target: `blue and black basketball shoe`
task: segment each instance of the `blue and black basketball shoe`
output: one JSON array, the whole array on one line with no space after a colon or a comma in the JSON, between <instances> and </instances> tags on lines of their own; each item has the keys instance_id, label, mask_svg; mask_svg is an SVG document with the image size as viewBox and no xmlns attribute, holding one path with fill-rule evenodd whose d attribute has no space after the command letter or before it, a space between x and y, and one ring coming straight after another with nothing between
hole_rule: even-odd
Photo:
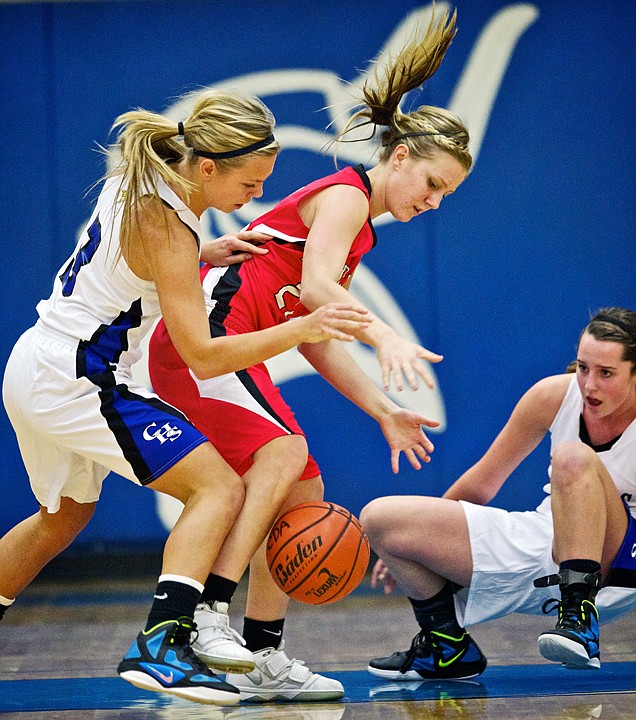
<instances>
[{"instance_id":1,"label":"blue and black basketball shoe","mask_svg":"<svg viewBox=\"0 0 636 720\"><path fill-rule=\"evenodd\" d=\"M538 639L538 650L544 658L564 664L568 669L599 669L601 665L600 658L598 612L592 600L583 599L576 603L566 603L553 599L544 603L543 610L546 614L557 608L559 616L554 630L547 631L541 634Z\"/></svg>"},{"instance_id":2,"label":"blue and black basketball shoe","mask_svg":"<svg viewBox=\"0 0 636 720\"><path fill-rule=\"evenodd\" d=\"M466 679L480 675L486 669L487 660L468 632L460 628L458 632L452 634L435 630L421 631L415 636L408 651L394 653L390 656L371 660L367 669L371 674L385 679L410 681L424 679Z\"/></svg>"},{"instance_id":3,"label":"blue and black basketball shoe","mask_svg":"<svg viewBox=\"0 0 636 720\"><path fill-rule=\"evenodd\" d=\"M234 705L239 702L240 694L238 689L217 677L195 654L190 646L191 633L196 630L196 625L191 619L183 617L176 620L162 622L150 630L141 632L132 644L118 668L118 675L132 684L146 690L170 693L195 702L218 705Z\"/></svg>"}]
</instances>

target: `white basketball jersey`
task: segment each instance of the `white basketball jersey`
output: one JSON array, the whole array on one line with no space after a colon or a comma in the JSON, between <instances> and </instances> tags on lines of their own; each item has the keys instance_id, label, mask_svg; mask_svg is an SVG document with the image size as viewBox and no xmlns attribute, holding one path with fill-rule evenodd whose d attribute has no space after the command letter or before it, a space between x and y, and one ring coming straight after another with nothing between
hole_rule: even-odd
<instances>
[{"instance_id":1,"label":"white basketball jersey","mask_svg":"<svg viewBox=\"0 0 636 720\"><path fill-rule=\"evenodd\" d=\"M598 456L609 472L621 496L629 505L631 514L636 516L636 419L627 428L616 442L607 450L597 451ZM580 418L583 407L583 399L574 374L563 402L550 428L551 438L551 454L557 446L563 442L573 440L579 440ZM551 476L551 466L548 472Z\"/></svg>"},{"instance_id":2,"label":"white basketball jersey","mask_svg":"<svg viewBox=\"0 0 636 720\"><path fill-rule=\"evenodd\" d=\"M133 273L120 253L120 232L123 206L119 199L123 191L120 176L106 180L97 202L95 209L81 235L73 254L60 270L56 278L52 295L38 304L39 324L45 328L90 345L105 358L122 368L131 366L140 357L139 343L154 324L161 312L154 282L141 279ZM193 242L199 244L200 226L198 218L162 180L158 179L157 184L160 197L167 205L175 210L182 221L194 234Z\"/></svg>"}]
</instances>

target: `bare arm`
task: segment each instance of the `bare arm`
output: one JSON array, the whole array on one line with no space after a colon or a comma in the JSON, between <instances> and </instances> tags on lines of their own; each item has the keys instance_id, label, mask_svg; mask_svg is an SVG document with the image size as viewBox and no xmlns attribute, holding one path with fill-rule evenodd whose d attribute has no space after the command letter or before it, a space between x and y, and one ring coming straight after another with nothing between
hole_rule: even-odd
<instances>
[{"instance_id":1,"label":"bare arm","mask_svg":"<svg viewBox=\"0 0 636 720\"><path fill-rule=\"evenodd\" d=\"M456 500L463 499L479 504L486 504L492 500L508 477L518 466L538 445L548 431L562 403L572 375L559 375L543 379L530 388L519 401L506 424L483 457L457 480L446 492L443 497Z\"/></svg>"},{"instance_id":2,"label":"bare arm","mask_svg":"<svg viewBox=\"0 0 636 720\"><path fill-rule=\"evenodd\" d=\"M300 345L299 350L318 372L337 390L378 422L390 448L391 456L391 466L394 473L399 471L399 454L403 451L414 469L421 469L421 461L429 463L433 445L422 430L422 426L435 427L440 424L416 413L399 407L385 395L362 371L343 346L336 342L325 342L320 344Z\"/></svg>"},{"instance_id":3,"label":"bare arm","mask_svg":"<svg viewBox=\"0 0 636 720\"><path fill-rule=\"evenodd\" d=\"M261 362L302 342L317 342L334 337L346 341L353 340L351 332L357 324L368 322L365 311L358 303L356 307L331 304L306 317L258 332L211 339L199 273L199 261L197 248L192 236L173 212L167 213L169 240L163 219L142 212L140 214L140 226L143 230L147 273L156 285L162 314L169 333L177 351L196 376L203 379L235 371Z\"/></svg>"},{"instance_id":4,"label":"bare arm","mask_svg":"<svg viewBox=\"0 0 636 720\"><path fill-rule=\"evenodd\" d=\"M310 229L304 253L300 300L310 311L327 302L353 302L353 297L347 289L338 284L349 251L356 236L368 218L369 207L367 198L360 189L346 185L338 185L327 188L311 198L301 210L303 220ZM368 327L356 329L355 337L375 349L382 371L382 378L385 389L389 389L392 378L398 390L404 388L403 377L412 389L417 389L419 377L431 388L434 384L424 361L439 362L443 357L429 351L417 344L402 338L388 325L372 314L373 321Z\"/></svg>"}]
</instances>

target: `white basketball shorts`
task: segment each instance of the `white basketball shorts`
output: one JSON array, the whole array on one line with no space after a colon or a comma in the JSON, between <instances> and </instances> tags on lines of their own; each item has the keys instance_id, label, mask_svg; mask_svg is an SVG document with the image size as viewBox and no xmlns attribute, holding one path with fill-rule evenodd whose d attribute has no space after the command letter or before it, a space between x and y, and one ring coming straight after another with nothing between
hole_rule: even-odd
<instances>
[{"instance_id":1,"label":"white basketball shorts","mask_svg":"<svg viewBox=\"0 0 636 720\"><path fill-rule=\"evenodd\" d=\"M51 512L58 511L62 495L84 504L99 499L103 479L111 470L141 486L152 482L199 445L208 440L194 428L184 415L132 380L129 368L110 367L96 377L77 377L77 345L71 339L36 326L23 334L14 347L7 364L3 384L3 398L6 410L16 433L21 453L36 500Z\"/></svg>"},{"instance_id":2,"label":"white basketball shorts","mask_svg":"<svg viewBox=\"0 0 636 720\"><path fill-rule=\"evenodd\" d=\"M455 603L460 625L468 626L517 612L527 614L542 614L542 605L547 599L560 597L558 587L535 588L532 583L537 578L557 573L559 567L552 558L553 526L549 497L536 511L514 512L460 501L467 520L473 560L473 573L470 586L459 591L455 596ZM600 590L596 599L600 622L611 621L636 608L636 590L617 587L605 587Z\"/></svg>"}]
</instances>

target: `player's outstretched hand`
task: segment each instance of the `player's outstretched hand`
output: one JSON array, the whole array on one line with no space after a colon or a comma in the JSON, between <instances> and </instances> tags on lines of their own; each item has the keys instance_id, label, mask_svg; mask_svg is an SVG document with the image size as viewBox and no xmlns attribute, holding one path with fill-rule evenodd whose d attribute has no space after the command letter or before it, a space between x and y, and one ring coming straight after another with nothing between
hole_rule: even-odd
<instances>
[{"instance_id":1,"label":"player's outstretched hand","mask_svg":"<svg viewBox=\"0 0 636 720\"><path fill-rule=\"evenodd\" d=\"M344 303L329 303L319 308L310 314L292 321L301 325L303 342L312 343L333 339L350 342L355 339L352 333L357 329L365 329L371 322L367 309L359 305Z\"/></svg>"},{"instance_id":2,"label":"player's outstretched hand","mask_svg":"<svg viewBox=\"0 0 636 720\"><path fill-rule=\"evenodd\" d=\"M396 475L399 470L399 461L400 453L403 452L413 467L418 470L422 467L421 462L430 463L430 455L435 448L422 429L422 425L433 428L439 426L439 422L432 420L412 411L396 406L377 419L391 450L391 468Z\"/></svg>"},{"instance_id":3,"label":"player's outstretched hand","mask_svg":"<svg viewBox=\"0 0 636 720\"><path fill-rule=\"evenodd\" d=\"M378 559L373 569L371 579L371 587L375 589L382 584L384 587L384 593L389 594L395 590L397 586L397 583L382 560Z\"/></svg>"},{"instance_id":4,"label":"player's outstretched hand","mask_svg":"<svg viewBox=\"0 0 636 720\"><path fill-rule=\"evenodd\" d=\"M272 236L256 231L242 231L235 233L231 233L214 240L202 244L201 251L201 260L215 267L223 267L249 260L255 255L267 254L268 250L259 246L259 244L270 240Z\"/></svg>"},{"instance_id":5,"label":"player's outstretched hand","mask_svg":"<svg viewBox=\"0 0 636 720\"><path fill-rule=\"evenodd\" d=\"M417 390L419 386L419 380L423 380L426 385L432 389L435 385L431 374L428 369L425 361L432 363L441 362L443 356L430 351L418 344L400 337L396 334L393 334L375 348L382 373L382 381L385 391L389 390L393 381L397 390L401 392L404 388L404 378L412 390Z\"/></svg>"}]
</instances>

